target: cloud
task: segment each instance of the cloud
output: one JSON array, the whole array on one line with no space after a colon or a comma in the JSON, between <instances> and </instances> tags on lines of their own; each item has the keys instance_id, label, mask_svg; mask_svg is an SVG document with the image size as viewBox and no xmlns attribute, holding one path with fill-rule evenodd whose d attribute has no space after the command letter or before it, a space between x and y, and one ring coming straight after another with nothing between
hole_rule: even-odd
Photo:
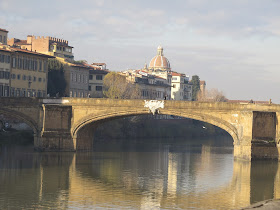
<instances>
[{"instance_id":1,"label":"cloud","mask_svg":"<svg viewBox=\"0 0 280 210\"><path fill-rule=\"evenodd\" d=\"M152 1L144 0L140 1L118 0L94 0L72 1L61 0L57 1L51 0L47 1L25 0L0 0L0 28L5 28L10 31L9 37L25 38L29 34L41 36L53 36L68 40L70 45L74 46L75 59L85 59L89 61L107 62L109 68L116 70L121 70L129 68L140 68L155 55L157 45L162 44L174 70L181 71L189 75L197 74L207 81L210 87L217 87L233 97L253 95L254 89L259 93L264 93L264 86L271 89L273 98L278 97L278 93L273 85L276 85L279 77L278 69L280 65L278 60L280 40L280 1L272 0L236 0L232 1L216 0L200 0Z\"/></svg>"}]
</instances>

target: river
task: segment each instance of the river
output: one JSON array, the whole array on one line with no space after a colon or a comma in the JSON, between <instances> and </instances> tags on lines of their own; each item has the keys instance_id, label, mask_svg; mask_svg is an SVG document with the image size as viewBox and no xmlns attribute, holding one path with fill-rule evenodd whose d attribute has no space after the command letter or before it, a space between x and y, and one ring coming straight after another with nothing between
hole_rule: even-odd
<instances>
[{"instance_id":1,"label":"river","mask_svg":"<svg viewBox=\"0 0 280 210\"><path fill-rule=\"evenodd\" d=\"M280 178L279 163L268 161L246 162L233 160L233 146L210 144L194 144L182 141L175 143L147 140L143 142L120 143L117 141L109 143L100 143L96 145L93 151L72 153L68 152L59 153L55 152L45 153L34 152L32 146L0 146L0 209L125 209L237 209L265 199L280 198Z\"/></svg>"}]
</instances>

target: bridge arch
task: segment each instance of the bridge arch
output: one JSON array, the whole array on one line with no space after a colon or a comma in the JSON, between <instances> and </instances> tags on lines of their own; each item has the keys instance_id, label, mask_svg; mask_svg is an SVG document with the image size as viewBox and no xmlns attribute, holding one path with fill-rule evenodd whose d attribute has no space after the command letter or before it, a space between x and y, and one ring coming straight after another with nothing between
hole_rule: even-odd
<instances>
[{"instance_id":1,"label":"bridge arch","mask_svg":"<svg viewBox=\"0 0 280 210\"><path fill-rule=\"evenodd\" d=\"M0 114L4 114L21 120L25 123L32 128L34 137L34 139L36 135L37 136L39 130L38 129L37 124L33 119L26 115L22 113L17 111L4 108L0 108Z\"/></svg>"},{"instance_id":2,"label":"bridge arch","mask_svg":"<svg viewBox=\"0 0 280 210\"><path fill-rule=\"evenodd\" d=\"M234 144L238 142L239 142L238 133L236 127L224 120L210 115L192 112L186 111L181 112L183 111L166 110L162 109L164 110L160 110L160 114L169 115L173 115L192 119L197 120L211 124L216 126L224 130L231 135L232 139L233 137ZM109 113L105 113L101 115L95 115L93 114L85 117L80 120L74 125L72 130L71 132L73 139L77 139L78 133L81 129L88 125L92 123L97 123L103 121L107 121L130 116L144 115L148 114L147 109L142 109L144 110L133 111L113 112Z\"/></svg>"}]
</instances>

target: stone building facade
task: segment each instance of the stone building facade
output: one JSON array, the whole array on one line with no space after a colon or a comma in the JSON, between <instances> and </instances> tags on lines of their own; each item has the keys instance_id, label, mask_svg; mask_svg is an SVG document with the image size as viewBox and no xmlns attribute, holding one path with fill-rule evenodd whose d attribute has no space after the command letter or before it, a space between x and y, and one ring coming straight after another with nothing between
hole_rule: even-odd
<instances>
[{"instance_id":1,"label":"stone building facade","mask_svg":"<svg viewBox=\"0 0 280 210\"><path fill-rule=\"evenodd\" d=\"M21 49L25 49L31 51L33 51L49 55L66 59L69 61L73 61L74 60L74 56L72 52L73 47L68 45L68 41L66 40L56 38L47 36L47 37L42 36L42 37L39 36L35 37L37 36L28 35L26 40L16 39L18 38L13 38L8 40L8 44L11 46L17 46L21 48Z\"/></svg>"},{"instance_id":2,"label":"stone building facade","mask_svg":"<svg viewBox=\"0 0 280 210\"><path fill-rule=\"evenodd\" d=\"M2 45L2 47L0 44L0 97L4 96L5 97L11 96L10 95L10 82L11 64L11 51L6 48L6 47Z\"/></svg>"},{"instance_id":3,"label":"stone building facade","mask_svg":"<svg viewBox=\"0 0 280 210\"><path fill-rule=\"evenodd\" d=\"M48 58L51 58L51 56L26 50L15 48L11 48L12 52L11 57L10 95L12 97L46 97L47 93L48 67Z\"/></svg>"},{"instance_id":4,"label":"stone building facade","mask_svg":"<svg viewBox=\"0 0 280 210\"><path fill-rule=\"evenodd\" d=\"M96 67L93 65L92 64L93 69L89 71L89 87L88 85L90 97L97 98L102 98L103 96L103 84L104 78L109 71L105 69L100 69L100 67Z\"/></svg>"}]
</instances>

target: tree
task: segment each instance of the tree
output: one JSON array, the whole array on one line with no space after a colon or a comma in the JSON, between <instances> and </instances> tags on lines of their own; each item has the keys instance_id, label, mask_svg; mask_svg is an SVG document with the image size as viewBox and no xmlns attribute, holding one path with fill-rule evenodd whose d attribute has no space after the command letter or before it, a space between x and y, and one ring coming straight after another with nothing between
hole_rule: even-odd
<instances>
[{"instance_id":1,"label":"tree","mask_svg":"<svg viewBox=\"0 0 280 210\"><path fill-rule=\"evenodd\" d=\"M193 86L192 87L192 99L193 101L197 100L197 95L200 90L200 80L199 76L195 75L191 77L193 78L192 79L191 81Z\"/></svg>"},{"instance_id":2,"label":"tree","mask_svg":"<svg viewBox=\"0 0 280 210\"><path fill-rule=\"evenodd\" d=\"M59 97L65 96L66 82L64 75L64 65L59 60L55 59L49 59L48 62L48 82L47 91L50 96L53 97L58 95Z\"/></svg>"},{"instance_id":3,"label":"tree","mask_svg":"<svg viewBox=\"0 0 280 210\"><path fill-rule=\"evenodd\" d=\"M226 102L228 100L225 96L222 91L220 91L217 89L209 89L211 90L206 90L205 93L203 93L200 91L197 96L197 100L200 101L217 102Z\"/></svg>"},{"instance_id":4,"label":"tree","mask_svg":"<svg viewBox=\"0 0 280 210\"><path fill-rule=\"evenodd\" d=\"M88 63L87 60L76 60L78 61L73 61L74 64L87 64Z\"/></svg>"},{"instance_id":5,"label":"tree","mask_svg":"<svg viewBox=\"0 0 280 210\"><path fill-rule=\"evenodd\" d=\"M128 83L125 76L121 75L116 72L110 72L104 77L104 81L103 85L104 89L103 93L105 97L116 99L114 98L123 99L136 99L140 98L140 90L138 86L132 83Z\"/></svg>"}]
</instances>

